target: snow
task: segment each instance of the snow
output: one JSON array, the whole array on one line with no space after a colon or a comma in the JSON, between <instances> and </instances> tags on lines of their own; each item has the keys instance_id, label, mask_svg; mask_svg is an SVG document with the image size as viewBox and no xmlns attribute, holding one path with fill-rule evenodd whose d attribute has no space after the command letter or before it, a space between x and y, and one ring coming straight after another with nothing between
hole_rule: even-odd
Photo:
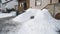
<instances>
[{"instance_id":1,"label":"snow","mask_svg":"<svg viewBox=\"0 0 60 34\"><path fill-rule=\"evenodd\" d=\"M31 9L31 8L27 10L26 11L26 12L20 15L17 16L16 18L13 19L13 20L7 22L7 24L5 23L5 24L8 25L2 28L3 31L2 31L2 34L59 34L59 32L56 31L59 31L60 25L58 25L60 23L60 21L59 21L55 19L50 14L47 9L39 10L39 9ZM30 19L30 17L33 15L34 16L34 19ZM36 13L35 11L37 11ZM22 22L23 24L21 24ZM6 31L8 31L7 33ZM26 16L28 16L26 17ZM18 22L20 22L18 23ZM10 25L12 25L10 26ZM27 18L28 17L28 18ZM24 22L24 23L23 22ZM58 22L58 23L57 22ZM9 25L10 24L10 25Z\"/></svg>"},{"instance_id":2,"label":"snow","mask_svg":"<svg viewBox=\"0 0 60 34\"><path fill-rule=\"evenodd\" d=\"M60 34L57 32L58 30L55 22L56 20L52 19L51 15L49 15L48 10L44 9L43 10L37 13L35 19L30 20L28 21L23 24L18 32L18 34ZM51 20L55 20L53 21Z\"/></svg>"},{"instance_id":3,"label":"snow","mask_svg":"<svg viewBox=\"0 0 60 34\"><path fill-rule=\"evenodd\" d=\"M6 4L5 8L11 9L16 7L14 6L19 4L18 3L16 0L15 0L12 1Z\"/></svg>"},{"instance_id":4,"label":"snow","mask_svg":"<svg viewBox=\"0 0 60 34\"><path fill-rule=\"evenodd\" d=\"M16 12L12 12L10 13L0 13L0 18L4 18L9 17L16 16Z\"/></svg>"},{"instance_id":5,"label":"snow","mask_svg":"<svg viewBox=\"0 0 60 34\"><path fill-rule=\"evenodd\" d=\"M17 16L17 17L13 19L13 21L22 22L22 23L27 21L31 19L30 18L31 16L35 16L38 11L40 11L40 9L36 9L28 8L30 9L26 10L26 12L22 14Z\"/></svg>"},{"instance_id":6,"label":"snow","mask_svg":"<svg viewBox=\"0 0 60 34\"><path fill-rule=\"evenodd\" d=\"M1 0L2 3L4 3L8 1L9 1L11 0L4 1L6 0Z\"/></svg>"}]
</instances>

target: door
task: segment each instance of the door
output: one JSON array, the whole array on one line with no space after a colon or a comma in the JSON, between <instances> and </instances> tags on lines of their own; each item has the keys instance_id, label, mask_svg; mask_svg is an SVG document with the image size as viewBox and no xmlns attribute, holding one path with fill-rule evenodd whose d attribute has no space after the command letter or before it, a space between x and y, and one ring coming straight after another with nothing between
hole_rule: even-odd
<instances>
[{"instance_id":1,"label":"door","mask_svg":"<svg viewBox=\"0 0 60 34\"><path fill-rule=\"evenodd\" d=\"M30 1L28 0L19 0L18 3L18 10L21 11L28 9L30 6Z\"/></svg>"}]
</instances>

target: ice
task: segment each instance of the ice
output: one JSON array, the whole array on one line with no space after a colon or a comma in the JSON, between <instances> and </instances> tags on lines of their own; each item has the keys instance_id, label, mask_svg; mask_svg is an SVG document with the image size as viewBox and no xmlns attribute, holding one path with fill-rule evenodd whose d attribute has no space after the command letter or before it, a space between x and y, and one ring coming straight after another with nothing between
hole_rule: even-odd
<instances>
[{"instance_id":1,"label":"ice","mask_svg":"<svg viewBox=\"0 0 60 34\"><path fill-rule=\"evenodd\" d=\"M40 11L40 9L36 9L28 8L30 9L26 10L26 12L22 14L17 16L17 17L13 19L13 21L22 22L22 23L27 21L31 19L31 16L35 16L38 11Z\"/></svg>"},{"instance_id":2,"label":"ice","mask_svg":"<svg viewBox=\"0 0 60 34\"><path fill-rule=\"evenodd\" d=\"M58 31L58 29L57 29L55 21L57 21L54 19L52 19L51 15L48 13L48 10L44 9L43 10L39 12L35 15L35 19L33 19L29 21L27 21L27 22L22 25L24 26L21 26L20 31L19 29L18 34L59 34ZM53 21L51 20L55 20Z\"/></svg>"}]
</instances>

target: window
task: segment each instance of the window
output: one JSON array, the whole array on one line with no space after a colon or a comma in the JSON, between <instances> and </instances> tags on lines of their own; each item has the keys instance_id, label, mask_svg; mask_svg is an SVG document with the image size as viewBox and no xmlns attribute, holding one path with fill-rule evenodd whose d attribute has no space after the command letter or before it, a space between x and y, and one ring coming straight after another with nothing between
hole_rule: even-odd
<instances>
[{"instance_id":1,"label":"window","mask_svg":"<svg viewBox=\"0 0 60 34\"><path fill-rule=\"evenodd\" d=\"M35 0L35 6L40 6L42 4L42 0Z\"/></svg>"}]
</instances>

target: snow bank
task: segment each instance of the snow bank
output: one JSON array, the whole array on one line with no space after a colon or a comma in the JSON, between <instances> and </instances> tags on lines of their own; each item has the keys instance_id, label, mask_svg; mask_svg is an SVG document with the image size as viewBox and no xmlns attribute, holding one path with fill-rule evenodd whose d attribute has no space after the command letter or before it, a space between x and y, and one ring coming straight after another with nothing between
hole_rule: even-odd
<instances>
[{"instance_id":1,"label":"snow bank","mask_svg":"<svg viewBox=\"0 0 60 34\"><path fill-rule=\"evenodd\" d=\"M0 18L4 18L9 17L16 16L16 12L12 12L10 13L0 13Z\"/></svg>"},{"instance_id":2,"label":"snow bank","mask_svg":"<svg viewBox=\"0 0 60 34\"><path fill-rule=\"evenodd\" d=\"M57 30L58 32L58 30L55 25L55 22L52 21L52 23L49 19L53 20L50 18L52 18L49 14L45 8L44 10L43 10L39 12L35 15L36 17L35 18L31 20L26 22L26 23L23 24L23 26L21 26L20 31L19 29L18 34L58 34Z\"/></svg>"},{"instance_id":3,"label":"snow bank","mask_svg":"<svg viewBox=\"0 0 60 34\"><path fill-rule=\"evenodd\" d=\"M12 20L14 21L21 22L25 22L31 19L30 17L33 16L35 16L38 11L40 11L40 9L34 9L28 8L30 9L26 10L26 12L22 14L17 16L17 17Z\"/></svg>"}]
</instances>

